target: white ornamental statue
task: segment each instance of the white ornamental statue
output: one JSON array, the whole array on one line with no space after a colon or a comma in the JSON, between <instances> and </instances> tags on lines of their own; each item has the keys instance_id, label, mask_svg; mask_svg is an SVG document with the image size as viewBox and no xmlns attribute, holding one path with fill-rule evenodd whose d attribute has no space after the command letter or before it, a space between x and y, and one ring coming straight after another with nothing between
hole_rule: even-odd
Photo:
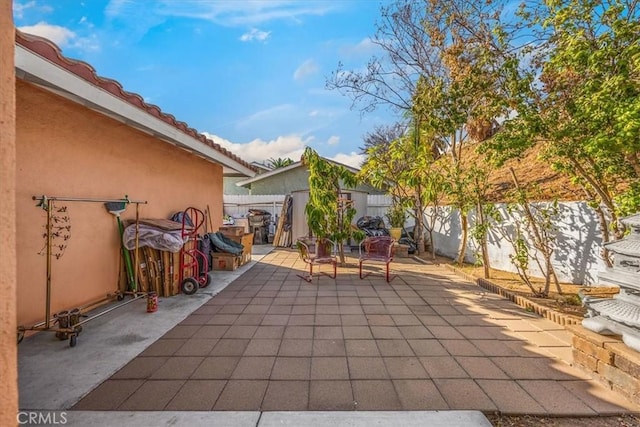
<instances>
[{"instance_id":1,"label":"white ornamental statue","mask_svg":"<svg viewBox=\"0 0 640 427\"><path fill-rule=\"evenodd\" d=\"M587 296L583 298L583 303L588 310L582 323L585 328L604 335L621 335L624 343L629 347L640 352L640 213L620 220L632 231L622 239L605 244L606 248L614 253L614 266L599 274L598 279L601 284L620 287L619 293L612 298L597 298Z\"/></svg>"}]
</instances>

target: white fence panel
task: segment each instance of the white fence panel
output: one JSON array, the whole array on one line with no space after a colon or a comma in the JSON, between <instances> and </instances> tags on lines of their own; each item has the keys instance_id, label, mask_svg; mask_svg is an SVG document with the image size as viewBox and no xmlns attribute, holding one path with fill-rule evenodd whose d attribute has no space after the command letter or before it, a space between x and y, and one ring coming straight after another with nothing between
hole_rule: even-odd
<instances>
[{"instance_id":1,"label":"white fence panel","mask_svg":"<svg viewBox=\"0 0 640 427\"><path fill-rule=\"evenodd\" d=\"M255 209L264 210L270 212L272 216L272 219L280 215L285 197L285 195L223 195L224 207L224 214L237 218L246 216L250 209Z\"/></svg>"}]
</instances>

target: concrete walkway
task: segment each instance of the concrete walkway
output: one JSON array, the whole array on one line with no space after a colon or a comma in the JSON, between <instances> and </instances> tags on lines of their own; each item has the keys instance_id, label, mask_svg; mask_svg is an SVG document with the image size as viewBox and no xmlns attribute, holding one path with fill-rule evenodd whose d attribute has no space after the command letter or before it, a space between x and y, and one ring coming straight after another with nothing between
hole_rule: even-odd
<instances>
[{"instance_id":1,"label":"concrete walkway","mask_svg":"<svg viewBox=\"0 0 640 427\"><path fill-rule=\"evenodd\" d=\"M275 250L250 268L245 266L223 285L214 280L214 285L223 288L214 299L215 287L205 289L193 296L178 296L162 300L158 313L146 314L141 300L113 312L102 324L89 322L73 349L43 333L25 340L20 347L20 408L74 410L72 420L89 416L97 421L103 413L79 411L125 411L105 413L131 420L155 413L134 411L172 411L173 417L195 417L210 410L209 416L247 415L251 426L287 411L276 423L288 425L326 425L327 415L312 418L319 413L364 420L370 413L384 421L386 411L399 411L388 425L413 425L410 419L425 421L427 414L442 419L443 414L459 417L459 422L441 425L490 425L479 412L563 416L597 416L640 411L633 405L571 366L570 335L560 326L528 313L512 303L463 281L445 268L404 259L391 264L397 277L388 285L380 274L360 280L355 266L340 269L336 281L322 275L310 284L297 277L304 268L295 251ZM248 415L263 413L256 421Z\"/></svg>"}]
</instances>

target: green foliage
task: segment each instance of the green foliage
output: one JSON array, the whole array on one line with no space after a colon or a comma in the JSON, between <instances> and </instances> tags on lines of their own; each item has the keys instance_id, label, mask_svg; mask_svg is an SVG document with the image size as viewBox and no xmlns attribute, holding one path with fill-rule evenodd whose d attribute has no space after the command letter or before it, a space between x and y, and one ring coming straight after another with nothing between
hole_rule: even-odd
<instances>
[{"instance_id":1,"label":"green foliage","mask_svg":"<svg viewBox=\"0 0 640 427\"><path fill-rule=\"evenodd\" d=\"M555 170L567 176L577 185L583 188L587 200L594 206L605 206L619 238L616 221L619 216L639 210L637 183L640 179L640 11L636 2L628 0L595 1L589 0L569 0L537 3L532 8L524 9L523 17L532 31L536 31L540 40L537 50L523 50L523 54L530 55L530 67L524 74L538 77L527 86L514 83L520 78L515 75L512 84L511 101L517 113L504 123L500 133L483 146L491 158L500 164L508 159L521 157L524 151L538 144L542 158Z\"/></svg>"},{"instance_id":2,"label":"green foliage","mask_svg":"<svg viewBox=\"0 0 640 427\"><path fill-rule=\"evenodd\" d=\"M341 197L341 185L351 188L355 187L358 181L355 175L343 166L330 162L321 157L311 147L306 147L301 160L309 169L310 174L309 179L309 201L305 208L308 226L312 234L318 237L327 237L339 244L341 262L344 263L344 254L341 243L352 236L353 229L351 223L356 213L356 209L353 206L352 202Z\"/></svg>"},{"instance_id":3,"label":"green foliage","mask_svg":"<svg viewBox=\"0 0 640 427\"><path fill-rule=\"evenodd\" d=\"M391 227L398 228L403 227L406 220L406 209L400 204L395 203L390 206L385 215L389 221Z\"/></svg>"},{"instance_id":4,"label":"green foliage","mask_svg":"<svg viewBox=\"0 0 640 427\"><path fill-rule=\"evenodd\" d=\"M294 161L290 158L271 158L267 161L267 165L274 169L282 168L290 165L294 163Z\"/></svg>"}]
</instances>

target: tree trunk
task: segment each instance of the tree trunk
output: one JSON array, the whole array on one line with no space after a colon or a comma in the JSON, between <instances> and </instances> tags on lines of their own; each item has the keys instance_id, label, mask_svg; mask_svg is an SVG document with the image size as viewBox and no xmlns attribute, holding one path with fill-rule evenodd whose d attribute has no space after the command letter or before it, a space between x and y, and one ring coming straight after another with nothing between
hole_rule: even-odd
<instances>
[{"instance_id":1,"label":"tree trunk","mask_svg":"<svg viewBox=\"0 0 640 427\"><path fill-rule=\"evenodd\" d=\"M528 201L525 199L522 203L524 211L529 223L529 229L533 232L534 242L534 247L542 253L545 263L545 293L547 296L550 285L550 281L553 276L556 286L559 290L559 286L554 268L551 262L552 251L546 239L544 239L536 221L531 211ZM520 185L513 168L510 168L510 172L512 176L516 189L520 192Z\"/></svg>"},{"instance_id":2,"label":"tree trunk","mask_svg":"<svg viewBox=\"0 0 640 427\"><path fill-rule=\"evenodd\" d=\"M465 255L468 237L468 214L461 211L460 210L461 226L462 236L458 251L458 257L456 263L461 266L464 262Z\"/></svg>"},{"instance_id":3,"label":"tree trunk","mask_svg":"<svg viewBox=\"0 0 640 427\"><path fill-rule=\"evenodd\" d=\"M480 244L481 246L481 251L483 262L484 276L485 280L490 278L490 263L489 259L488 250L486 231L482 233ZM477 217L478 223L482 229L485 223L483 207L481 203L477 203Z\"/></svg>"}]
</instances>

